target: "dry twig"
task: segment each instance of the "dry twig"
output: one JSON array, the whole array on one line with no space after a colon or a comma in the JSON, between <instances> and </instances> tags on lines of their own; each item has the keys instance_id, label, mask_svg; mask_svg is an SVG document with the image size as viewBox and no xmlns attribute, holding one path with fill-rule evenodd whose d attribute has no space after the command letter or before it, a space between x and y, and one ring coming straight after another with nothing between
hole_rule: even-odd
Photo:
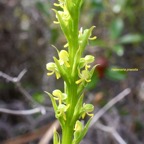
<instances>
[{"instance_id":1,"label":"dry twig","mask_svg":"<svg viewBox=\"0 0 144 144\"><path fill-rule=\"evenodd\" d=\"M90 127L96 123L108 110L118 102L121 100L130 93L131 89L130 91L130 88L128 88L124 90L119 94L111 100L102 108L95 114L91 122Z\"/></svg>"},{"instance_id":2,"label":"dry twig","mask_svg":"<svg viewBox=\"0 0 144 144\"><path fill-rule=\"evenodd\" d=\"M45 109L42 108L44 107L36 107L36 108L28 110L12 110L4 108L0 108L0 112L5 113L11 114L14 115L30 115L34 114L39 113L45 114Z\"/></svg>"},{"instance_id":3,"label":"dry twig","mask_svg":"<svg viewBox=\"0 0 144 144\"><path fill-rule=\"evenodd\" d=\"M53 136L53 132L54 130L59 128L59 123L57 119L51 126L42 138L39 143L40 144L49 144L49 143Z\"/></svg>"},{"instance_id":4,"label":"dry twig","mask_svg":"<svg viewBox=\"0 0 144 144\"><path fill-rule=\"evenodd\" d=\"M118 142L120 143L118 144L127 144L119 134L113 127L106 126L98 122L95 126L97 126L95 127L101 130L109 133L113 135L113 136L117 141Z\"/></svg>"},{"instance_id":5,"label":"dry twig","mask_svg":"<svg viewBox=\"0 0 144 144\"><path fill-rule=\"evenodd\" d=\"M0 112L12 114L17 115L28 115L41 112L43 114L47 113L46 112L46 111L45 107L40 105L40 104L33 100L32 96L23 88L20 82L20 81L24 75L27 71L25 68L24 71L23 69L17 77L12 77L0 71L0 77L2 77L8 81L9 81L15 84L20 92L26 97L24 98L28 98L26 99L39 107L29 110L18 110L20 111L15 110L11 110L4 108L0 108Z\"/></svg>"}]
</instances>

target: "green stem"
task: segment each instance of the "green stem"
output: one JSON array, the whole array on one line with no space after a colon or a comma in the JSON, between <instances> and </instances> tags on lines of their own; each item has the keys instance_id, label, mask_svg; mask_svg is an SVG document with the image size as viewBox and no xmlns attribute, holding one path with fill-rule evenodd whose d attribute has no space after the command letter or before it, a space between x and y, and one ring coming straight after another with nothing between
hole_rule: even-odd
<instances>
[{"instance_id":1,"label":"green stem","mask_svg":"<svg viewBox=\"0 0 144 144\"><path fill-rule=\"evenodd\" d=\"M72 144L73 136L73 127L69 125L68 120L67 123L63 129L62 130L62 144Z\"/></svg>"}]
</instances>

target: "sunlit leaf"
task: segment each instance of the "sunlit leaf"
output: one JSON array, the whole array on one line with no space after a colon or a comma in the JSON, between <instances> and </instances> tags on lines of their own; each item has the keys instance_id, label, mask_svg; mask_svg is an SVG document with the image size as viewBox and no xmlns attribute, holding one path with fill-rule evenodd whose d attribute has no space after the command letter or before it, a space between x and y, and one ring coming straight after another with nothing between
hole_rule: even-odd
<instances>
[{"instance_id":1,"label":"sunlit leaf","mask_svg":"<svg viewBox=\"0 0 144 144\"><path fill-rule=\"evenodd\" d=\"M112 80L119 81L120 80L124 80L126 77L126 71L122 70L122 68L114 67L115 66L111 67L110 67L107 69L105 74L107 75L105 76Z\"/></svg>"},{"instance_id":2,"label":"sunlit leaf","mask_svg":"<svg viewBox=\"0 0 144 144\"><path fill-rule=\"evenodd\" d=\"M119 37L122 32L124 26L123 21L121 18L116 18L118 19L113 20L110 26L110 30L109 28L110 33L110 37L113 39L115 39Z\"/></svg>"},{"instance_id":3,"label":"sunlit leaf","mask_svg":"<svg viewBox=\"0 0 144 144\"><path fill-rule=\"evenodd\" d=\"M138 43L143 41L144 40L144 36L139 34L128 34L126 35L125 35L119 39L119 42L122 44L134 43Z\"/></svg>"},{"instance_id":4,"label":"sunlit leaf","mask_svg":"<svg viewBox=\"0 0 144 144\"><path fill-rule=\"evenodd\" d=\"M122 56L124 53L124 49L122 45L117 45L113 46L112 50L119 56Z\"/></svg>"}]
</instances>

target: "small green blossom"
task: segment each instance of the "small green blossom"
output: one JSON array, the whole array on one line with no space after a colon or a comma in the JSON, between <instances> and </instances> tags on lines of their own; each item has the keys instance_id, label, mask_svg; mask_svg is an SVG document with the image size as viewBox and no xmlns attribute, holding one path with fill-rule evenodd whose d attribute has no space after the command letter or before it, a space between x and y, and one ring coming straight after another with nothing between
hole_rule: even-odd
<instances>
[{"instance_id":1,"label":"small green blossom","mask_svg":"<svg viewBox=\"0 0 144 144\"><path fill-rule=\"evenodd\" d=\"M64 2L59 1L58 5L57 3L54 3L54 6L61 7L63 7L64 3Z\"/></svg>"},{"instance_id":2,"label":"small green blossom","mask_svg":"<svg viewBox=\"0 0 144 144\"><path fill-rule=\"evenodd\" d=\"M69 61L69 55L67 51L63 50L62 49L59 53L59 61L60 65L66 65L66 67L70 67L70 64L68 63Z\"/></svg>"},{"instance_id":3,"label":"small green blossom","mask_svg":"<svg viewBox=\"0 0 144 144\"><path fill-rule=\"evenodd\" d=\"M61 76L59 72L55 63L53 62L48 63L46 65L46 69L52 72L47 73L48 77L49 76L55 73L57 79L59 79Z\"/></svg>"},{"instance_id":4,"label":"small green blossom","mask_svg":"<svg viewBox=\"0 0 144 144\"><path fill-rule=\"evenodd\" d=\"M91 55L86 55L85 57L80 59L80 68L84 67L85 66L86 71L89 67L90 69L90 65L88 65L94 61L94 57Z\"/></svg>"},{"instance_id":5,"label":"small green blossom","mask_svg":"<svg viewBox=\"0 0 144 144\"><path fill-rule=\"evenodd\" d=\"M65 113L68 109L70 105L67 105L67 106L63 104L60 104L58 107L57 111L56 112L56 117L58 118L62 116L65 121L66 119L66 114Z\"/></svg>"},{"instance_id":6,"label":"small green blossom","mask_svg":"<svg viewBox=\"0 0 144 144\"><path fill-rule=\"evenodd\" d=\"M91 117L93 117L93 114L89 113L92 112L94 110L94 106L91 104L85 104L84 102L81 112L82 110L82 118L84 119L86 115L86 114Z\"/></svg>"},{"instance_id":7,"label":"small green blossom","mask_svg":"<svg viewBox=\"0 0 144 144\"><path fill-rule=\"evenodd\" d=\"M79 43L81 44L83 41L88 31L94 28L93 26L92 28L88 30L89 29L83 30L82 26L80 29L78 39L79 37ZM95 40L97 37L96 36L92 37L90 37L91 34L90 33L88 38L90 40Z\"/></svg>"},{"instance_id":8,"label":"small green blossom","mask_svg":"<svg viewBox=\"0 0 144 144\"><path fill-rule=\"evenodd\" d=\"M73 142L74 142L79 138L82 133L83 129L83 124L78 120L77 119L74 129L75 133L74 131L74 138Z\"/></svg>"},{"instance_id":9,"label":"small green blossom","mask_svg":"<svg viewBox=\"0 0 144 144\"><path fill-rule=\"evenodd\" d=\"M58 21L59 24L58 14L59 15L65 24L66 25L68 25L68 23L70 19L70 15L65 5L61 4L55 4L55 6L59 6L64 10L62 11L57 11L58 16L57 14L56 17ZM55 11L54 8L53 10Z\"/></svg>"},{"instance_id":10,"label":"small green blossom","mask_svg":"<svg viewBox=\"0 0 144 144\"><path fill-rule=\"evenodd\" d=\"M84 81L89 82L91 81L90 77L91 78L90 72L87 70L82 70L81 74L80 72L79 75L80 79L76 81L76 84L78 84Z\"/></svg>"},{"instance_id":11,"label":"small green blossom","mask_svg":"<svg viewBox=\"0 0 144 144\"><path fill-rule=\"evenodd\" d=\"M74 131L78 131L77 132L79 131L80 133L83 129L83 124L78 120L77 119L75 126Z\"/></svg>"},{"instance_id":12,"label":"small green blossom","mask_svg":"<svg viewBox=\"0 0 144 144\"><path fill-rule=\"evenodd\" d=\"M60 144L60 137L58 133L54 127L54 133L53 131L54 134L53 139L53 143L56 144Z\"/></svg>"},{"instance_id":13,"label":"small green blossom","mask_svg":"<svg viewBox=\"0 0 144 144\"><path fill-rule=\"evenodd\" d=\"M56 97L54 99L59 101L59 104L62 104L62 102L65 102L63 101L67 99L67 95L66 94L61 92L61 91L57 89L55 90L54 90L52 94L54 94L52 95Z\"/></svg>"}]
</instances>

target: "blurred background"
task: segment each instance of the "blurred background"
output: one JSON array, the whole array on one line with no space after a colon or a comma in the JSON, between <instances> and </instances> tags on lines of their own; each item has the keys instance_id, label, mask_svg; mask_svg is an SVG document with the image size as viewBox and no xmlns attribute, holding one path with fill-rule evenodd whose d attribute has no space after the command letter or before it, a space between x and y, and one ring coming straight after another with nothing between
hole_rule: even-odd
<instances>
[{"instance_id":1,"label":"blurred background","mask_svg":"<svg viewBox=\"0 0 144 144\"><path fill-rule=\"evenodd\" d=\"M58 25L52 24L56 17L51 9L53 7L54 0L0 0L0 144L37 144L48 129L55 119L54 113L52 109L50 99L45 95L44 91L48 91L50 92L56 88L63 89L63 84L62 80L55 80L55 76L47 77L47 72L45 68L46 63L53 61L53 55L57 56L56 52L52 45L55 45L58 49L62 49L66 41ZM93 33L98 38L94 41L90 42L86 49L85 54L91 54L96 57L94 64L101 64L96 69L91 81L86 88L85 97L85 101L89 101L93 103L95 107L95 113L122 91L127 88L131 88L131 93L120 102L113 106L99 121L104 125L111 128L114 128L127 144L143 144L144 142L144 85L144 0L85 0L81 10L80 27L88 28L95 24L96 27ZM82 144L116 144L120 143L116 139L111 133L94 126L95 127L90 128ZM25 110L34 109L39 108L40 113L28 115L14 115L9 112L4 112L3 109L14 110ZM124 69L122 68L139 69L134 71L113 71L112 68Z\"/></svg>"}]
</instances>

